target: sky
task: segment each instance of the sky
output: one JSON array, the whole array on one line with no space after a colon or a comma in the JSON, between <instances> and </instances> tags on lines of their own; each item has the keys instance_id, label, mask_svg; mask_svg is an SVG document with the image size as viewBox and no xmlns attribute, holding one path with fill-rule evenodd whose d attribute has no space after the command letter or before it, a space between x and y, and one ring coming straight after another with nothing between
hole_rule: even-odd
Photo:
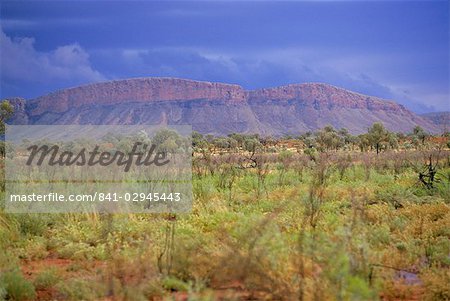
<instances>
[{"instance_id":1,"label":"sky","mask_svg":"<svg viewBox=\"0 0 450 301\"><path fill-rule=\"evenodd\" d=\"M0 1L0 98L17 96L32 98L65 88L96 82L135 77L160 76L239 84L246 89L253 89L308 82L323 82L368 95L394 100L419 113L450 110L449 85L449 39L449 1L430 0L426 1L320 1L44 1Z\"/></svg>"}]
</instances>

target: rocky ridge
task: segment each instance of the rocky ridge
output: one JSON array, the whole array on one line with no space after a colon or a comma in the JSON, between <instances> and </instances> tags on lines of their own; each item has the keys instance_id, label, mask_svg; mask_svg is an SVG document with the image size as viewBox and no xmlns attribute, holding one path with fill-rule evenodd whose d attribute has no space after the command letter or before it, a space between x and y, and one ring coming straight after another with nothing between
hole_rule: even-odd
<instances>
[{"instance_id":1,"label":"rocky ridge","mask_svg":"<svg viewBox=\"0 0 450 301\"><path fill-rule=\"evenodd\" d=\"M297 134L301 132L315 130L329 124L337 128L345 127L354 133L362 133L374 122L383 122L390 130L407 132L417 125L434 132L439 130L435 125L394 102L360 94L326 84L316 83L293 84L279 87L248 91L238 85L169 78L136 78L91 84L59 91L27 101L17 98L11 100L17 112L10 122L19 124L191 124L193 129L206 134L224 135L233 132L258 133L265 135Z\"/></svg>"}]
</instances>

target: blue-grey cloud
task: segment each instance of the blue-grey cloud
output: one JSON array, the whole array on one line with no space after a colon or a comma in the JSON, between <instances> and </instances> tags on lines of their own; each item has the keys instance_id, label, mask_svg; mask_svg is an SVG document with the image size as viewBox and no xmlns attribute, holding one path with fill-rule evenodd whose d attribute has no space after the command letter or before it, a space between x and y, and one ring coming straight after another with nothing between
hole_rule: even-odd
<instances>
[{"instance_id":1,"label":"blue-grey cloud","mask_svg":"<svg viewBox=\"0 0 450 301\"><path fill-rule=\"evenodd\" d=\"M81 46L75 43L67 45L60 46L53 50L48 52L41 52L36 50L34 45L35 41L33 37L13 38L9 37L0 29L1 75L1 82L7 87L14 87L13 82L21 82L29 84L46 85L56 82L72 84L96 81L101 81L107 79L98 71L93 69L90 64L89 55Z\"/></svg>"},{"instance_id":2,"label":"blue-grey cloud","mask_svg":"<svg viewBox=\"0 0 450 301\"><path fill-rule=\"evenodd\" d=\"M217 2L209 1L137 1L127 2L115 1L31 2L3 1L1 17L7 48L16 47L21 50L7 52L2 57L11 61L2 70L1 96L21 95L31 97L57 89L92 81L143 76L169 76L235 83L251 89L303 82L325 82L359 92L398 101L417 111L448 110L449 62L449 1L438 2L364 1L345 2L327 1L294 1L290 2L258 1Z\"/></svg>"}]
</instances>

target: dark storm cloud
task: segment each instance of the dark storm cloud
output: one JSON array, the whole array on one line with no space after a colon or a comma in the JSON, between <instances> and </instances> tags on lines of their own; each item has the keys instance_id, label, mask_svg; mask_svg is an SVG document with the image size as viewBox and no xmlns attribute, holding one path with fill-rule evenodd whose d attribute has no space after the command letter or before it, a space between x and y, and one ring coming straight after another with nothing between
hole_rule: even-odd
<instances>
[{"instance_id":1,"label":"dark storm cloud","mask_svg":"<svg viewBox=\"0 0 450 301\"><path fill-rule=\"evenodd\" d=\"M170 76L240 84L249 89L301 82L325 82L363 93L396 100L418 111L441 109L448 109L449 63L448 2L387 2L337 2L333 1L287 2L253 1L249 2L169 1L150 2L146 1L134 1L12 2L3 1L1 10L2 30L2 62L1 97L17 95L31 97L57 89L89 82L111 79L146 76Z\"/></svg>"}]
</instances>

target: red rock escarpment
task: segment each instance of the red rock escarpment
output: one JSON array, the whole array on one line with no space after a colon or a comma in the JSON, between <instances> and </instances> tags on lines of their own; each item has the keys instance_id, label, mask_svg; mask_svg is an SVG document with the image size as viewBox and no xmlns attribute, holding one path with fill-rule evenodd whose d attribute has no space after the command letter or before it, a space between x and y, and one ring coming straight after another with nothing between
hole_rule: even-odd
<instances>
[{"instance_id":1,"label":"red rock escarpment","mask_svg":"<svg viewBox=\"0 0 450 301\"><path fill-rule=\"evenodd\" d=\"M172 78L136 78L132 79L121 80L92 84L63 90L31 100L30 105L31 109L29 113L32 115L39 115L45 112L49 112L62 113L72 108L76 108L85 105L95 104L100 105L115 104L127 102L140 102L163 101L186 100L200 99L219 100L234 102L246 101L246 93L240 86L230 84L214 83Z\"/></svg>"},{"instance_id":2,"label":"red rock escarpment","mask_svg":"<svg viewBox=\"0 0 450 301\"><path fill-rule=\"evenodd\" d=\"M249 92L249 99L258 101L265 100L291 100L296 99L315 106L319 109L322 108L332 108L334 107L356 109L367 109L373 111L383 110L400 114L410 114L411 112L401 105L392 101L383 100L375 97L368 96L326 84L320 83L305 83L303 84L293 84L279 87L256 90Z\"/></svg>"},{"instance_id":3,"label":"red rock escarpment","mask_svg":"<svg viewBox=\"0 0 450 301\"><path fill-rule=\"evenodd\" d=\"M205 134L213 134L224 135L232 132L255 133L271 135L296 134L307 131L313 131L328 125L338 128L344 127L353 133L364 133L373 122L382 122L389 130L408 132L418 125L429 131L436 132L440 130L435 125L411 112L403 106L394 102L360 94L326 84L316 83L295 84L273 88L248 91L237 85L168 78L137 78L92 84L60 91L28 101L15 100L15 115L10 121L16 124L158 124L162 122L169 124L189 124L196 130Z\"/></svg>"}]
</instances>

